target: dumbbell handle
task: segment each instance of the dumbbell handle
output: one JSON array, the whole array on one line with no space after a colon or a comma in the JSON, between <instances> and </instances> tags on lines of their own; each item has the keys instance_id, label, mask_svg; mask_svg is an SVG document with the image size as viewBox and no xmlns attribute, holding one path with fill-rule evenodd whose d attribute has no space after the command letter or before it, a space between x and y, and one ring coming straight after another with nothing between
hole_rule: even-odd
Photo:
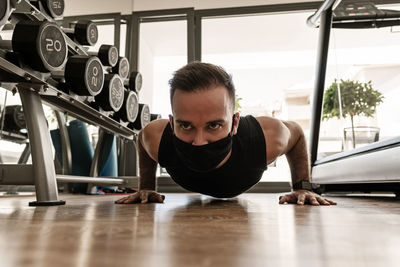
<instances>
[{"instance_id":1,"label":"dumbbell handle","mask_svg":"<svg viewBox=\"0 0 400 267\"><path fill-rule=\"evenodd\" d=\"M129 80L124 80L124 86L127 90L131 90L129 87Z\"/></svg>"},{"instance_id":2,"label":"dumbbell handle","mask_svg":"<svg viewBox=\"0 0 400 267\"><path fill-rule=\"evenodd\" d=\"M64 27L61 28L64 33L67 33L74 34L75 30L74 28L62 28Z\"/></svg>"},{"instance_id":3,"label":"dumbbell handle","mask_svg":"<svg viewBox=\"0 0 400 267\"><path fill-rule=\"evenodd\" d=\"M74 34L75 32L75 25L77 24L74 24L72 28L62 27L61 28L64 33Z\"/></svg>"},{"instance_id":4,"label":"dumbbell handle","mask_svg":"<svg viewBox=\"0 0 400 267\"><path fill-rule=\"evenodd\" d=\"M8 50L13 50L12 47L12 41L10 40L0 40L0 48Z\"/></svg>"},{"instance_id":5,"label":"dumbbell handle","mask_svg":"<svg viewBox=\"0 0 400 267\"><path fill-rule=\"evenodd\" d=\"M94 56L99 57L99 53L95 51L87 51L86 53L90 56ZM108 66L103 66L106 67Z\"/></svg>"},{"instance_id":6,"label":"dumbbell handle","mask_svg":"<svg viewBox=\"0 0 400 267\"><path fill-rule=\"evenodd\" d=\"M65 72L63 71L53 71L55 72L51 72L51 77L54 79L60 80L64 78L65 78Z\"/></svg>"}]
</instances>

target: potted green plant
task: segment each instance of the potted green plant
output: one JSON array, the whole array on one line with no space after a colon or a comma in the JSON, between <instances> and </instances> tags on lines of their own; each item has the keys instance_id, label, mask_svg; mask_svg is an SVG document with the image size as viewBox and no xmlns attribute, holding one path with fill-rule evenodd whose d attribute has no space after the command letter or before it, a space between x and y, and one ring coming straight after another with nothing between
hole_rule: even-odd
<instances>
[{"instance_id":1,"label":"potted green plant","mask_svg":"<svg viewBox=\"0 0 400 267\"><path fill-rule=\"evenodd\" d=\"M240 100L241 100L243 99L237 96L239 95L235 95L235 112L240 112L241 110Z\"/></svg>"},{"instance_id":2,"label":"potted green plant","mask_svg":"<svg viewBox=\"0 0 400 267\"><path fill-rule=\"evenodd\" d=\"M376 112L376 107L383 102L383 95L378 91L373 88L371 80L366 83L361 83L357 81L349 80L342 80L338 83L336 79L325 92L323 104L323 112L322 119L327 120L335 117L340 119L340 116L346 117L349 116L351 121L352 137L353 148L355 148L354 116L361 116L372 117ZM340 112L340 102L342 107ZM340 101L339 103L339 95L341 96ZM338 90L340 87L340 95Z\"/></svg>"}]
</instances>

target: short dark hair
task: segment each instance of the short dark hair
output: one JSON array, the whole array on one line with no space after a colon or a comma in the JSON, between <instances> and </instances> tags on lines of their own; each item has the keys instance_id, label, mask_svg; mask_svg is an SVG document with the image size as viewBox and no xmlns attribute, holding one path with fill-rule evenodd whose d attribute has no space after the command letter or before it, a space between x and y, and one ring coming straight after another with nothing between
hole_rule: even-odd
<instances>
[{"instance_id":1,"label":"short dark hair","mask_svg":"<svg viewBox=\"0 0 400 267\"><path fill-rule=\"evenodd\" d=\"M232 81L232 76L227 73L222 67L207 63L197 62L197 61L188 64L175 72L172 79L169 81L170 87L170 94L171 108L172 106L172 101L174 94L177 89L187 92L194 92L198 90L206 90L213 86L217 86L221 85L225 87L228 91L229 96L233 109L235 109L235 89L234 85Z\"/></svg>"}]
</instances>

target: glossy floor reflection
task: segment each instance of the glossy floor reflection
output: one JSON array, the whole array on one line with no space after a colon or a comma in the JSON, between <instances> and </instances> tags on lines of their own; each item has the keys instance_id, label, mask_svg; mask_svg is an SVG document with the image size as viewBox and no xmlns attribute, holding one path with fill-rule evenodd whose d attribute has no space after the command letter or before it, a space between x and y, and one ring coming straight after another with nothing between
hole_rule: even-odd
<instances>
[{"instance_id":1,"label":"glossy floor reflection","mask_svg":"<svg viewBox=\"0 0 400 267\"><path fill-rule=\"evenodd\" d=\"M121 196L101 196L61 195L60 199L67 200L67 206L45 207L29 207L28 202L35 199L31 197L0 197L0 267L31 266L45 267L50 266L72 266L76 267L91 266L168 266L172 267L185 266L350 266L399 266L398 253L400 246L400 200L392 198L331 197L339 206L321 207L286 205L278 205L278 194L245 194L237 198L226 200L220 200L193 194L167 194L165 204L133 205L117 205L112 202Z\"/></svg>"}]
</instances>

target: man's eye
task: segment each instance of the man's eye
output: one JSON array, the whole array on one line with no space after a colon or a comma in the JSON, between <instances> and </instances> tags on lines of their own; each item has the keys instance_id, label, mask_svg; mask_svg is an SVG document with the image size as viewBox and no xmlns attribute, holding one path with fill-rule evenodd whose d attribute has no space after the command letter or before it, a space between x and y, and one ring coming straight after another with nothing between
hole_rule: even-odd
<instances>
[{"instance_id":1,"label":"man's eye","mask_svg":"<svg viewBox=\"0 0 400 267\"><path fill-rule=\"evenodd\" d=\"M180 126L181 129L185 130L189 130L193 127L188 123L181 123Z\"/></svg>"},{"instance_id":2,"label":"man's eye","mask_svg":"<svg viewBox=\"0 0 400 267\"><path fill-rule=\"evenodd\" d=\"M210 123L209 126L210 129L214 130L218 129L222 127L222 125L218 123Z\"/></svg>"}]
</instances>

